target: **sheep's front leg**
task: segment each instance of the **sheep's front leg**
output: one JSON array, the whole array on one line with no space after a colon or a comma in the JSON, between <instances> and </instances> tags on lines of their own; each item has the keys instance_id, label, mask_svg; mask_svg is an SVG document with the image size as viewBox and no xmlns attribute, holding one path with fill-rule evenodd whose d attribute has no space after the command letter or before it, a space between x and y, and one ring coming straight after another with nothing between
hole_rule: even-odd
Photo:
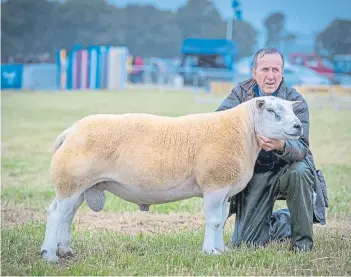
<instances>
[{"instance_id":1,"label":"sheep's front leg","mask_svg":"<svg viewBox=\"0 0 351 277\"><path fill-rule=\"evenodd\" d=\"M227 198L225 198L224 202L222 205L222 213L221 222L218 228L217 227L215 238L216 236L215 243L215 247L218 251L222 252L227 250L227 248L225 247L223 235L224 231L224 227L227 217Z\"/></svg>"},{"instance_id":2,"label":"sheep's front leg","mask_svg":"<svg viewBox=\"0 0 351 277\"><path fill-rule=\"evenodd\" d=\"M208 254L216 254L214 255L222 254L216 248L216 244L220 244L219 246L224 249L223 234L223 228L219 228L223 221L223 205L227 196L227 190L217 190L205 194L204 197L205 224L205 236L203 246L203 251ZM217 237L217 243L215 242ZM218 235L216 236L217 231Z\"/></svg>"}]
</instances>

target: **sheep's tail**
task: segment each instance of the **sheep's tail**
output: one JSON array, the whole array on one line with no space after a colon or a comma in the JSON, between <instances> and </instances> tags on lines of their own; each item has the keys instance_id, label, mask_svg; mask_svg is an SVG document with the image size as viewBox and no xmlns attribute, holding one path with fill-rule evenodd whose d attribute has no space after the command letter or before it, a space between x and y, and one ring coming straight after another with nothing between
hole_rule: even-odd
<instances>
[{"instance_id":1,"label":"sheep's tail","mask_svg":"<svg viewBox=\"0 0 351 277\"><path fill-rule=\"evenodd\" d=\"M68 133L69 128L65 130L60 134L58 135L54 143L53 149L53 153L55 153L60 147L66 138Z\"/></svg>"}]
</instances>

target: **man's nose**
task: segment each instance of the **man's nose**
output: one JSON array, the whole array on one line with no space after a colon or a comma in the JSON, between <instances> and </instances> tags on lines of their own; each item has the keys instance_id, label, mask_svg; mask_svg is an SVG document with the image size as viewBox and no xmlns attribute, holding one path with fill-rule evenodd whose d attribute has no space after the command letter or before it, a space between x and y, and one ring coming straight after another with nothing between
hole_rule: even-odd
<instances>
[{"instance_id":1,"label":"man's nose","mask_svg":"<svg viewBox=\"0 0 351 277\"><path fill-rule=\"evenodd\" d=\"M273 79L273 72L270 70L268 73L267 77L270 79Z\"/></svg>"}]
</instances>

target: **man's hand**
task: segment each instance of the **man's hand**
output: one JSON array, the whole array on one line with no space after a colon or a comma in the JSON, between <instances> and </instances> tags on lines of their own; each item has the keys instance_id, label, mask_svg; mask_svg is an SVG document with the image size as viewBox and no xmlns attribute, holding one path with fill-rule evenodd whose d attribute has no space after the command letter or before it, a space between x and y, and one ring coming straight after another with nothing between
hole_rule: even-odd
<instances>
[{"instance_id":1,"label":"man's hand","mask_svg":"<svg viewBox=\"0 0 351 277\"><path fill-rule=\"evenodd\" d=\"M285 145L285 140L280 140L270 139L258 134L258 136L257 134L259 144L263 149L267 151L276 150L280 151L284 149Z\"/></svg>"}]
</instances>

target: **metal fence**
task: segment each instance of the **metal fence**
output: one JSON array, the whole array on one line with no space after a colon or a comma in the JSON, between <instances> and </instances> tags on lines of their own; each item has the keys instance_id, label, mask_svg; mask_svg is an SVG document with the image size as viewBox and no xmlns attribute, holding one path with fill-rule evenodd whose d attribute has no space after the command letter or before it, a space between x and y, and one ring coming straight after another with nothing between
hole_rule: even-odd
<instances>
[{"instance_id":1,"label":"metal fence","mask_svg":"<svg viewBox=\"0 0 351 277\"><path fill-rule=\"evenodd\" d=\"M230 71L223 69L187 67L173 66L161 68L154 65L134 66L128 69L128 88L168 90L179 90L184 89L196 92L219 93L225 94L230 92L235 84L250 78L252 75L248 72L244 74L234 70ZM2 65L2 87L6 84L14 86L14 89L47 90L57 90L61 89L57 86L58 70L56 64L27 64L23 65ZM350 95L351 85L351 74L334 74L334 82L327 81L322 76L308 79L305 75L300 81L299 76L292 78L284 77L287 85L297 87L301 93L318 93L329 96L330 98L337 97L341 95Z\"/></svg>"},{"instance_id":2,"label":"metal fence","mask_svg":"<svg viewBox=\"0 0 351 277\"><path fill-rule=\"evenodd\" d=\"M209 92L224 92L223 89L227 91L227 87L248 79L252 76L250 73L243 74L236 71L229 71L225 69L211 68L196 68L176 67L161 70L152 66L143 66L139 67L131 67L128 76L128 83L131 85L136 85L147 88L152 85L157 86L167 87L175 89L184 88L191 88L196 90L200 89ZM332 81L326 77L313 72L311 76L306 76L306 74L302 73L301 74L289 75L284 75L284 80L288 86L296 86L333 87L338 86L340 87L351 88L351 74L340 74L334 73Z\"/></svg>"},{"instance_id":3,"label":"metal fence","mask_svg":"<svg viewBox=\"0 0 351 277\"><path fill-rule=\"evenodd\" d=\"M133 73L130 72L128 76L128 88L140 90L175 90L189 90L195 93L201 92L213 95L209 98L200 95L196 96L196 101L202 102L213 101L220 103L225 95L229 94L235 85L239 82L249 79L252 74L240 74L234 71L230 72L219 69L203 69L193 68L191 69L178 67L172 70L165 70L161 71L151 67L145 66L136 68ZM334 80L333 82L317 75L309 80L308 78L304 78L302 83L298 78L292 78L285 80L288 86L293 87L307 99L311 107L321 108L328 107L332 107L336 109L351 109L351 75L345 74L334 74Z\"/></svg>"},{"instance_id":4,"label":"metal fence","mask_svg":"<svg viewBox=\"0 0 351 277\"><path fill-rule=\"evenodd\" d=\"M143 66L139 67L131 67L128 76L128 81L129 85L135 85L146 88L153 87L159 87L173 89L184 89L182 88L211 92L211 84L215 82L228 83L232 83L242 81L251 76L247 75L239 74L234 71L229 71L225 69L213 68L179 67L175 67L164 69L160 69L154 66Z\"/></svg>"}]
</instances>

